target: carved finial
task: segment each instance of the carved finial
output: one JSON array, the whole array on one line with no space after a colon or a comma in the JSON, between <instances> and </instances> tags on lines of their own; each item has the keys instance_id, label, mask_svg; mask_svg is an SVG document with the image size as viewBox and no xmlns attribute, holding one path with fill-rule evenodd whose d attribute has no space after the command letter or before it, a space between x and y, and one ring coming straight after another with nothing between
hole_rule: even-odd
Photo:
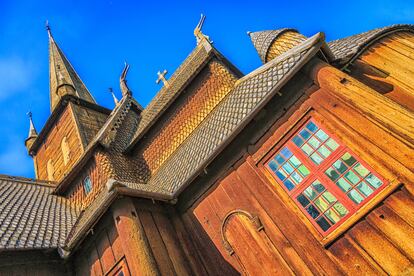
<instances>
[{"instance_id":1,"label":"carved finial","mask_svg":"<svg viewBox=\"0 0 414 276\"><path fill-rule=\"evenodd\" d=\"M165 70L161 73L159 70L157 73L158 77L156 81L157 84L161 83L159 82L162 81L164 85L164 86L168 88L169 87L169 83L165 77L165 76L168 72L169 71Z\"/></svg>"},{"instance_id":2,"label":"carved finial","mask_svg":"<svg viewBox=\"0 0 414 276\"><path fill-rule=\"evenodd\" d=\"M199 22L194 30L194 34L196 38L197 42L197 45L204 39L208 41L209 43L213 43L208 36L202 33L202 29L206 16L202 14L201 13L201 17Z\"/></svg>"},{"instance_id":3,"label":"carved finial","mask_svg":"<svg viewBox=\"0 0 414 276\"><path fill-rule=\"evenodd\" d=\"M30 125L28 138L34 138L38 136L36 135L38 135L33 122L32 117L32 112L30 111L26 113L29 118Z\"/></svg>"},{"instance_id":4,"label":"carved finial","mask_svg":"<svg viewBox=\"0 0 414 276\"><path fill-rule=\"evenodd\" d=\"M120 86L122 93L123 97L127 95L132 95L132 93L129 88L128 89L126 77L130 66L128 65L126 61L125 60L125 65L120 78Z\"/></svg>"},{"instance_id":5,"label":"carved finial","mask_svg":"<svg viewBox=\"0 0 414 276\"><path fill-rule=\"evenodd\" d=\"M251 31L247 31L247 35L250 36L252 32Z\"/></svg>"},{"instance_id":6,"label":"carved finial","mask_svg":"<svg viewBox=\"0 0 414 276\"><path fill-rule=\"evenodd\" d=\"M115 95L115 94L112 88L110 86L108 89L112 96L115 104L115 106L117 106L119 102L116 96Z\"/></svg>"}]
</instances>

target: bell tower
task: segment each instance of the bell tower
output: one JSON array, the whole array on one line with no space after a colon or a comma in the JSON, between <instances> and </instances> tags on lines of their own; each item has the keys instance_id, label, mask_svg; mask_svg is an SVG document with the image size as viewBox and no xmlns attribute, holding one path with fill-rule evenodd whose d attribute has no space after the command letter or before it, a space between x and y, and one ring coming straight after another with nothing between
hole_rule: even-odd
<instances>
[{"instance_id":1,"label":"bell tower","mask_svg":"<svg viewBox=\"0 0 414 276\"><path fill-rule=\"evenodd\" d=\"M30 128L30 132L25 144L29 153L34 159L36 178L43 180L55 181L58 182L63 179L83 153L90 142L105 122L110 112L111 111L98 105L85 85L61 49L56 42L51 32L49 25L46 26L49 40L49 64L50 102L51 114L38 136L31 121Z\"/></svg>"}]
</instances>

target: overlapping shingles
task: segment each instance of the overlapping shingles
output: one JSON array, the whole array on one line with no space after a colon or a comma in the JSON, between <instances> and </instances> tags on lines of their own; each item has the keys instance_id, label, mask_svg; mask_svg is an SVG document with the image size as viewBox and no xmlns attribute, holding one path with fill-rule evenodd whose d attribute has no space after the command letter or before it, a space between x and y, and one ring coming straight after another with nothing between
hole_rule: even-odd
<instances>
[{"instance_id":1,"label":"overlapping shingles","mask_svg":"<svg viewBox=\"0 0 414 276\"><path fill-rule=\"evenodd\" d=\"M404 24L398 24L376 29L370 31L355 35L332 41L327 44L335 56L335 62L339 64L344 64L351 60L354 56L359 54L366 46L380 38L384 35L396 31L402 31L407 30L414 31L414 25Z\"/></svg>"},{"instance_id":2,"label":"overlapping shingles","mask_svg":"<svg viewBox=\"0 0 414 276\"><path fill-rule=\"evenodd\" d=\"M0 249L21 249L44 248L56 248L63 245L66 237L74 224L78 216L78 211L69 204L68 200L51 194L54 188L43 183L23 179L4 176L0 176Z\"/></svg>"}]
</instances>

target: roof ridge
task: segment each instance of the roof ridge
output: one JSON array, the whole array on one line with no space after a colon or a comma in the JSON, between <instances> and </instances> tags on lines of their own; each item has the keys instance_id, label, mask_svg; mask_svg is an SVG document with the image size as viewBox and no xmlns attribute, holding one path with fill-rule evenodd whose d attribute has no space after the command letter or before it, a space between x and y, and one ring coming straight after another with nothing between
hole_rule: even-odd
<instances>
[{"instance_id":1,"label":"roof ridge","mask_svg":"<svg viewBox=\"0 0 414 276\"><path fill-rule=\"evenodd\" d=\"M32 184L49 187L53 188L54 186L54 182L45 180L41 180L32 178L28 178L19 176L13 176L4 174L0 174L0 180L12 181L20 183L28 184Z\"/></svg>"}]
</instances>

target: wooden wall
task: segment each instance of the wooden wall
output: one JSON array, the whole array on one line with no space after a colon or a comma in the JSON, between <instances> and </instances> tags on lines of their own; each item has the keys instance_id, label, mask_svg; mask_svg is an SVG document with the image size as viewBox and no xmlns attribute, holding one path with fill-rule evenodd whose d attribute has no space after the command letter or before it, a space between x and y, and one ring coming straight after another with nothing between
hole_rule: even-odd
<instances>
[{"instance_id":1,"label":"wooden wall","mask_svg":"<svg viewBox=\"0 0 414 276\"><path fill-rule=\"evenodd\" d=\"M315 80L315 85L308 90L296 104L288 109L256 144L250 145L243 161L238 163L199 200L182 214L181 218L192 239L198 245L199 253L207 267L215 263L215 259L201 249L212 242L226 262L240 273L254 275L267 274L314 274L335 275L344 273L374 275L383 274L406 275L414 273L414 218L414 190L413 161L414 115L389 99L329 65L314 60L303 70ZM290 137L291 133L310 117L315 119L390 183L386 188L363 209L350 218L331 239L325 240L286 193L284 189L266 174L261 164ZM199 237L200 232L205 233L209 238Z\"/></svg>"},{"instance_id":2,"label":"wooden wall","mask_svg":"<svg viewBox=\"0 0 414 276\"><path fill-rule=\"evenodd\" d=\"M414 34L410 32L397 32L382 39L371 46L357 59L349 69L351 75L391 99L397 102L412 111L414 110L414 78L412 77L414 73Z\"/></svg>"},{"instance_id":3,"label":"wooden wall","mask_svg":"<svg viewBox=\"0 0 414 276\"><path fill-rule=\"evenodd\" d=\"M52 127L44 142L40 147L35 156L34 161L36 168L37 175L36 177L41 180L51 180L58 181L62 179L65 174L69 171L81 155L83 151L83 147L81 141L74 117L73 112L72 105L68 104L60 117L56 122L53 128ZM64 137L66 137L70 150L70 157L69 161L66 165L64 164L63 155L61 148L61 143ZM48 176L47 164L50 158L54 168L54 177Z\"/></svg>"}]
</instances>

